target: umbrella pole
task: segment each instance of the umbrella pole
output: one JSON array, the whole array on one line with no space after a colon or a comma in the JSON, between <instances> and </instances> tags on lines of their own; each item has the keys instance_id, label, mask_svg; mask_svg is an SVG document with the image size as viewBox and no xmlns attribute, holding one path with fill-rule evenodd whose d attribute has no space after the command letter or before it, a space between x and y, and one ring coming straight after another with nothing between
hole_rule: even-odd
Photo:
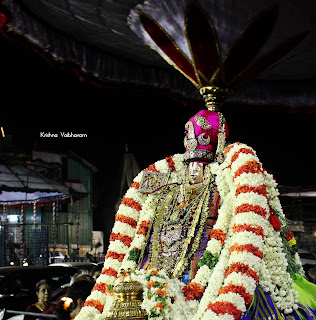
<instances>
[{"instance_id":1,"label":"umbrella pole","mask_svg":"<svg viewBox=\"0 0 316 320\"><path fill-rule=\"evenodd\" d=\"M55 261L55 257L56 241L56 204L54 201L52 206L53 214L53 259L52 263L56 262Z\"/></svg>"},{"instance_id":2,"label":"umbrella pole","mask_svg":"<svg viewBox=\"0 0 316 320\"><path fill-rule=\"evenodd\" d=\"M22 203L21 208L21 215L20 232L20 263L21 267L23 265L24 253L24 206Z\"/></svg>"},{"instance_id":3,"label":"umbrella pole","mask_svg":"<svg viewBox=\"0 0 316 320\"><path fill-rule=\"evenodd\" d=\"M33 216L34 228L36 224L36 201L34 201L33 206Z\"/></svg>"},{"instance_id":4,"label":"umbrella pole","mask_svg":"<svg viewBox=\"0 0 316 320\"><path fill-rule=\"evenodd\" d=\"M79 245L79 236L80 220L80 204L79 199L76 203L76 213L77 217L76 218L77 222L76 223L76 240L78 252L78 259L79 257L79 250L80 252Z\"/></svg>"}]
</instances>

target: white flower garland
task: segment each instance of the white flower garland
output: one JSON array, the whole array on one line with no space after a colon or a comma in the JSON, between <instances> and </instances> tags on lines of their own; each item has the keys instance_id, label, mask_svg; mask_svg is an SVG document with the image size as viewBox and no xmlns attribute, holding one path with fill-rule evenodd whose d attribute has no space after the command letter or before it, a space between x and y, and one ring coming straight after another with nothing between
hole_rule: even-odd
<instances>
[{"instance_id":1,"label":"white flower garland","mask_svg":"<svg viewBox=\"0 0 316 320\"><path fill-rule=\"evenodd\" d=\"M297 308L297 294L292 287L292 279L286 270L287 262L282 246L282 242L279 232L275 231L269 221L270 209L276 210L279 214L284 216L278 197L276 184L271 175L264 171L253 149L243 144L235 143L227 148L225 161L221 164L211 164L211 171L216 177L216 184L221 200L217 220L214 226L205 252L219 259L213 270L206 265L200 267L192 283L205 290L200 300L185 301L182 291L185 285L176 279L169 279L161 271L157 272L160 277L151 279L165 286L163 308L153 299L144 299L143 308L156 319L178 319L180 314L182 319L205 320L209 319L220 320L228 320L239 319L245 313L258 284L262 287L264 291L269 293L279 309L286 313L290 313ZM117 273L119 269L136 268L136 260L130 259L130 253L143 249L146 244L146 232L141 232L144 226L149 227L154 218L158 197L155 193L148 195L141 194L137 189L131 187L125 196L135 200L141 207L140 211L122 204L117 212L138 222L136 227L123 221L116 221L113 230L114 234L126 235L132 240L127 247L123 240L118 239L111 242L108 251L115 252L119 258L124 256L121 263L115 255L105 260L104 269L111 268ZM182 175L185 167L182 155L174 155L172 159L175 169L170 173L169 183L178 183L182 181ZM90 299L99 301L103 307L103 316L107 313L113 299L108 291L99 296L92 292ZM145 292L144 297L148 296L148 271L136 271L135 278L143 284ZM97 314L88 303L76 319L93 319ZM154 168L160 172L168 172L170 168L170 161L162 160L154 163ZM96 283L103 283L108 286L114 284L116 276L103 273ZM141 179L141 174L133 180L139 183ZM153 310L159 313L153 314Z\"/></svg>"}]
</instances>

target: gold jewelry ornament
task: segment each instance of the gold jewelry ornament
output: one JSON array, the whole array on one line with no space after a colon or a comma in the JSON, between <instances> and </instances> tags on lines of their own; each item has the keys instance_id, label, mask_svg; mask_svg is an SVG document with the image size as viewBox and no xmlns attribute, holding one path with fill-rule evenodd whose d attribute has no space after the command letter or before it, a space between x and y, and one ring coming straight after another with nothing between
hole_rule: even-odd
<instances>
[{"instance_id":1,"label":"gold jewelry ornament","mask_svg":"<svg viewBox=\"0 0 316 320\"><path fill-rule=\"evenodd\" d=\"M209 143L210 145L210 137L208 134L206 138L205 137L205 133L203 133L198 136L198 140L199 144L200 144L204 146L208 145Z\"/></svg>"},{"instance_id":2,"label":"gold jewelry ornament","mask_svg":"<svg viewBox=\"0 0 316 320\"><path fill-rule=\"evenodd\" d=\"M214 152L203 149L197 149L195 150L189 150L184 153L184 161L188 162L196 160L203 161L211 162L214 161L215 157L215 153Z\"/></svg>"},{"instance_id":3,"label":"gold jewelry ornament","mask_svg":"<svg viewBox=\"0 0 316 320\"><path fill-rule=\"evenodd\" d=\"M114 286L114 291L116 298L109 311L106 318L103 320L126 320L130 319L137 320L148 320L147 312L141 308L142 300L143 300L142 295L143 290L141 284L136 281L132 281L130 275L131 271L129 268L127 271L123 270L120 271L120 282Z\"/></svg>"},{"instance_id":4,"label":"gold jewelry ornament","mask_svg":"<svg viewBox=\"0 0 316 320\"><path fill-rule=\"evenodd\" d=\"M194 126L192 122L190 121L188 121L185 126L185 128L188 128L188 137L187 135L184 139L184 143L185 147L191 151L195 150L197 146L197 142L198 143L195 136Z\"/></svg>"},{"instance_id":5,"label":"gold jewelry ornament","mask_svg":"<svg viewBox=\"0 0 316 320\"><path fill-rule=\"evenodd\" d=\"M159 189L163 186L167 184L169 178L170 172L166 173L149 171L145 171L143 174L138 190L143 193L150 193L154 192Z\"/></svg>"},{"instance_id":6,"label":"gold jewelry ornament","mask_svg":"<svg viewBox=\"0 0 316 320\"><path fill-rule=\"evenodd\" d=\"M211 125L206 118L201 115L196 115L194 118L194 119L197 124L197 125L206 130L210 130L212 127Z\"/></svg>"}]
</instances>

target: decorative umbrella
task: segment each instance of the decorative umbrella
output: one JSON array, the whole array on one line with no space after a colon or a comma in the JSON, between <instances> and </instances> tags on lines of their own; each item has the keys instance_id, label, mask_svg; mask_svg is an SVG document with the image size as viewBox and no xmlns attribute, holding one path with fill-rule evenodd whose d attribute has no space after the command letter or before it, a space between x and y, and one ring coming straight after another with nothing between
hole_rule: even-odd
<instances>
[{"instance_id":1,"label":"decorative umbrella","mask_svg":"<svg viewBox=\"0 0 316 320\"><path fill-rule=\"evenodd\" d=\"M58 200L62 200L68 198L70 195L68 188L56 181L48 178L27 168L22 165L18 165L0 164L0 188L1 192L0 197L0 204L7 205L40 202L50 202Z\"/></svg>"},{"instance_id":2,"label":"decorative umbrella","mask_svg":"<svg viewBox=\"0 0 316 320\"><path fill-rule=\"evenodd\" d=\"M64 0L59 1L49 0L4 0L0 22L2 35L17 40L16 34L23 38L43 57L63 62L69 61L77 65L77 74L94 81L98 78L122 84L148 85L167 89L193 99L200 99L198 92L192 84L176 72L154 52L144 44L130 28L135 26L135 13L140 9L154 18L166 30L187 55L189 49L181 39L185 39L183 22L186 8L189 0L151 0L147 1L139 0L98 1ZM316 81L316 29L315 20L316 6L313 0L300 1L270 0L257 1L241 0L221 2L214 0L199 0L198 2L212 20L217 31L221 52L225 54L245 27L245 23L252 20L257 13L276 4L279 8L279 16L271 36L258 53L261 56L282 41L307 30L308 35L297 48L284 57L281 62L266 71L249 84L233 94L228 101L237 103L280 104L298 108L304 106L316 107L315 85ZM257 38L254 33L253 42Z\"/></svg>"}]
</instances>

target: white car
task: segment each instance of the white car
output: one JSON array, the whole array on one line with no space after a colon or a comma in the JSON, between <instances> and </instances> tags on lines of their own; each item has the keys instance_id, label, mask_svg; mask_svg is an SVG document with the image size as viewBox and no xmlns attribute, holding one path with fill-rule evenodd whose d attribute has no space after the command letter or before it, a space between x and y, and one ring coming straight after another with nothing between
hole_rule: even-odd
<instances>
[{"instance_id":1,"label":"white car","mask_svg":"<svg viewBox=\"0 0 316 320\"><path fill-rule=\"evenodd\" d=\"M55 251L53 252L49 252L49 264L54 263L59 263L64 262L65 256L59 251Z\"/></svg>"}]
</instances>

